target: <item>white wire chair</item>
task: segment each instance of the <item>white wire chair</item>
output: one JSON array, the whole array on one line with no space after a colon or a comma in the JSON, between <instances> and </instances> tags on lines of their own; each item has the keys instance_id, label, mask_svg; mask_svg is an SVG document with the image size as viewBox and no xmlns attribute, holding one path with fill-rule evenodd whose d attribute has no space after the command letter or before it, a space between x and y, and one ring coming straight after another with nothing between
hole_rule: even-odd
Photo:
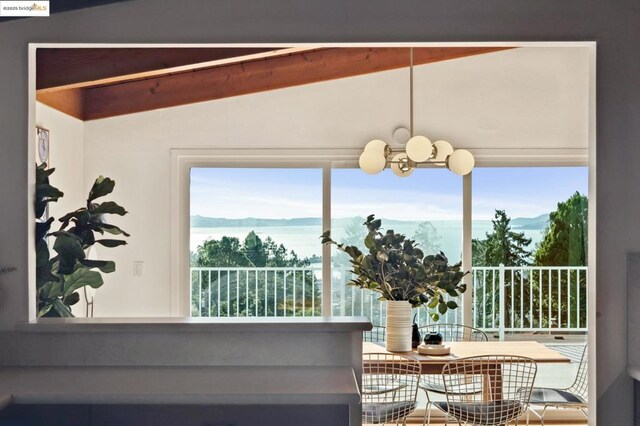
<instances>
[{"instance_id":1,"label":"white wire chair","mask_svg":"<svg viewBox=\"0 0 640 426\"><path fill-rule=\"evenodd\" d=\"M459 425L464 424L483 426L505 426L510 422L515 420L516 426L520 416L527 412L537 368L536 362L529 358L512 356L480 356L460 359L446 364L443 369L443 378L446 394L446 402L434 402L435 406L442 410L448 418L453 418Z\"/></svg>"},{"instance_id":2,"label":"white wire chair","mask_svg":"<svg viewBox=\"0 0 640 426\"><path fill-rule=\"evenodd\" d=\"M527 424L529 424L529 412L532 412L540 419L541 425L544 425L544 418L546 411L549 407L575 409L579 410L584 416L588 418L587 407L588 409L588 348L585 344L582 354L576 377L572 385L566 388L549 388L533 387L530 404L543 407L542 411L539 415L536 411L530 410L527 414Z\"/></svg>"},{"instance_id":3,"label":"white wire chair","mask_svg":"<svg viewBox=\"0 0 640 426\"><path fill-rule=\"evenodd\" d=\"M373 424L396 423L402 422L405 426L407 416L413 412L417 405L417 387L420 377L421 366L417 361L404 356L385 353L373 353L363 355L362 404L362 423Z\"/></svg>"},{"instance_id":4,"label":"white wire chair","mask_svg":"<svg viewBox=\"0 0 640 426\"><path fill-rule=\"evenodd\" d=\"M458 324L433 324L420 327L420 333L423 337L426 333L433 332L437 332L443 335L443 342L488 341L488 336L481 330L471 327ZM429 425L431 418L431 408L433 404L429 394L431 392L438 394L445 394L444 384L440 375L435 375L423 375L418 387L425 392L426 398L425 410L423 420L423 425Z\"/></svg>"}]
</instances>

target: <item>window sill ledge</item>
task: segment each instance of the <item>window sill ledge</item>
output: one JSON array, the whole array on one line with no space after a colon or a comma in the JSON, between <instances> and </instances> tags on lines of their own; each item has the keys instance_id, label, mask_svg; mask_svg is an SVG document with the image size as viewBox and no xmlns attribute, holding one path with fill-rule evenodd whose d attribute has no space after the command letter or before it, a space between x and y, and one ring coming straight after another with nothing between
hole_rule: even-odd
<instances>
[{"instance_id":1,"label":"window sill ledge","mask_svg":"<svg viewBox=\"0 0 640 426\"><path fill-rule=\"evenodd\" d=\"M354 332L371 330L372 326L368 319L363 317L286 317L264 318L247 317L237 318L189 318L166 317L162 318L41 318L16 325L16 331L23 332L85 332L89 333L102 332L116 333L129 332L200 332L234 332L238 331L265 332Z\"/></svg>"}]
</instances>

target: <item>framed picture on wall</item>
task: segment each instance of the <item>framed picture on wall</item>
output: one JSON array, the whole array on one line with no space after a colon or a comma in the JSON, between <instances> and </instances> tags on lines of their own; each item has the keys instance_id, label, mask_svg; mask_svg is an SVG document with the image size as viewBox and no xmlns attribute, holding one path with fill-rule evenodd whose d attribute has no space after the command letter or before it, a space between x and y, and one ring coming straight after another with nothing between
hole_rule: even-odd
<instances>
[{"instance_id":1,"label":"framed picture on wall","mask_svg":"<svg viewBox=\"0 0 640 426\"><path fill-rule=\"evenodd\" d=\"M50 166L49 162L50 140L50 130L40 127L36 127L36 163L39 165L43 163L47 163L47 166Z\"/></svg>"}]
</instances>

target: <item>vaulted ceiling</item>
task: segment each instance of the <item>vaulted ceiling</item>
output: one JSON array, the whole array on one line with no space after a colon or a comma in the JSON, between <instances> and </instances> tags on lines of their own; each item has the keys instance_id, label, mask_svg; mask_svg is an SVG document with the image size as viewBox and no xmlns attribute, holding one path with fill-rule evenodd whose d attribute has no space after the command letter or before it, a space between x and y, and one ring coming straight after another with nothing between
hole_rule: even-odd
<instances>
[{"instance_id":1,"label":"vaulted ceiling","mask_svg":"<svg viewBox=\"0 0 640 426\"><path fill-rule=\"evenodd\" d=\"M369 47L329 48L311 46L269 48L263 47L169 48L38 48L37 53L36 78L37 100L43 103L82 120L91 120L260 92L408 67L410 51L407 47ZM425 47L414 49L414 64L420 65L508 49L500 47Z\"/></svg>"}]
</instances>

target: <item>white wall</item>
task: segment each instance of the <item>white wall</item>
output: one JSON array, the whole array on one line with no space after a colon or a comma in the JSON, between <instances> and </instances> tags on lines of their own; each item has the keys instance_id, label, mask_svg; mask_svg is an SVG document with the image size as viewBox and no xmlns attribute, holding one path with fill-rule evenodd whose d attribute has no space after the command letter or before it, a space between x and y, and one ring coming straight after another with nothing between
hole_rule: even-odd
<instances>
[{"instance_id":1,"label":"white wall","mask_svg":"<svg viewBox=\"0 0 640 426\"><path fill-rule=\"evenodd\" d=\"M403 69L166 109L86 122L85 127L85 186L101 173L116 180L113 199L125 206L130 214L116 222L132 233L128 246L115 249L102 249L105 258L116 260L118 271L105 277L105 285L96 292L95 316L170 316L170 148L359 148L374 137L390 140L393 129L401 125L409 127L408 70ZM588 52L583 48L521 48L416 67L415 76L416 110L416 131L435 138L445 138L459 148L587 148ZM144 260L144 276L133 277L134 260Z\"/></svg>"}]
</instances>

